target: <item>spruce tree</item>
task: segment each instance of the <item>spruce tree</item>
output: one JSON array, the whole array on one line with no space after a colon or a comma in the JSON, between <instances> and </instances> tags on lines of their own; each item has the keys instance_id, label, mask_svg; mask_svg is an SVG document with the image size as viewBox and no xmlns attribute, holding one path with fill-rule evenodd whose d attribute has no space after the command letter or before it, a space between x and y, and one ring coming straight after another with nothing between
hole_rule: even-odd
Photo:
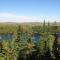
<instances>
[{"instance_id":1,"label":"spruce tree","mask_svg":"<svg viewBox=\"0 0 60 60\"><path fill-rule=\"evenodd\" d=\"M18 42L22 39L21 38L22 33L21 35L22 31L22 27L19 25L17 28L17 37L16 42Z\"/></svg>"}]
</instances>

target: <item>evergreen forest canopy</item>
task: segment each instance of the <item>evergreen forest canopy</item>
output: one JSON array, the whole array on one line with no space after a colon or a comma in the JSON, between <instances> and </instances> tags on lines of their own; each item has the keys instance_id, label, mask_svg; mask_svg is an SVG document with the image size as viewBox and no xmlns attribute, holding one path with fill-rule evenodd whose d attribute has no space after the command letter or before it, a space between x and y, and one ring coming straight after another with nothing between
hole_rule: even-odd
<instances>
[{"instance_id":1,"label":"evergreen forest canopy","mask_svg":"<svg viewBox=\"0 0 60 60\"><path fill-rule=\"evenodd\" d=\"M20 24L16 23L17 24L13 23L9 24L10 23L0 23L0 60L52 60L52 59L56 60L60 59L59 55L60 57L60 25L59 24L55 22L56 23L48 23L50 22L46 23L45 24L45 20L43 23L30 23L32 24L28 23L24 24L26 23L21 24L23 23Z\"/></svg>"}]
</instances>

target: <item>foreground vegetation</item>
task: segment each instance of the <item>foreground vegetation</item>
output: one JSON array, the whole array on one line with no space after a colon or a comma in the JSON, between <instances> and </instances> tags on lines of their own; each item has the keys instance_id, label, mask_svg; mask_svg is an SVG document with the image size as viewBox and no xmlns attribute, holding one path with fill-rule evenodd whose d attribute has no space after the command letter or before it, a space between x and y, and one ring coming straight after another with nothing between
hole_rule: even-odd
<instances>
[{"instance_id":1,"label":"foreground vegetation","mask_svg":"<svg viewBox=\"0 0 60 60\"><path fill-rule=\"evenodd\" d=\"M19 25L15 24L16 25L12 24L14 25L10 24L4 24L6 25L1 24L0 27L0 33L3 32L3 33L12 32L13 33L13 37L12 41L10 40L6 41L6 40L1 41L0 39L0 60L50 60L55 59L53 60L57 59L58 60L56 54L54 53L58 51L55 51L55 44L56 46L55 41L55 37L56 39L55 33L56 33L60 34L60 26L57 26L55 22L55 25L50 25L50 24L49 22L46 26L45 22L45 20L43 24L44 25L28 25L30 24L26 25L22 25L18 24ZM35 32L37 34L39 34L40 38L38 39L37 37L38 41L36 41L34 40L34 36Z\"/></svg>"}]
</instances>

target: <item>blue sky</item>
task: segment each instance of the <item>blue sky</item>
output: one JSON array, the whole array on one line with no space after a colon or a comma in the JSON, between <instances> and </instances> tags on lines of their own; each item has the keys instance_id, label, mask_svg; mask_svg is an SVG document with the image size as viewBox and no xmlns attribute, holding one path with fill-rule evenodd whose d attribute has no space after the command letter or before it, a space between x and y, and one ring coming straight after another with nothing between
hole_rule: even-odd
<instances>
[{"instance_id":1,"label":"blue sky","mask_svg":"<svg viewBox=\"0 0 60 60\"><path fill-rule=\"evenodd\" d=\"M0 21L3 22L1 21L6 22L39 22L44 20L44 18L47 22L49 20L50 21L59 21L60 19L60 0L0 0Z\"/></svg>"}]
</instances>

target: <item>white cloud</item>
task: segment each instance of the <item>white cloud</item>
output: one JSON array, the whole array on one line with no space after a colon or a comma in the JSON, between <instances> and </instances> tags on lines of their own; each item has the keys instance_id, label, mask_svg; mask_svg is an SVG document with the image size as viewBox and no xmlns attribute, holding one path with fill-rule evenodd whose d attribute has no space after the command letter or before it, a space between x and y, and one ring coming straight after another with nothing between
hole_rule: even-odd
<instances>
[{"instance_id":1,"label":"white cloud","mask_svg":"<svg viewBox=\"0 0 60 60\"><path fill-rule=\"evenodd\" d=\"M54 17L44 16L46 17L41 16L37 17L23 16L15 15L17 14L7 13L0 13L0 22L43 22L45 18L46 22L50 21L51 22L52 22L56 20L57 21L59 21L60 18Z\"/></svg>"}]
</instances>

